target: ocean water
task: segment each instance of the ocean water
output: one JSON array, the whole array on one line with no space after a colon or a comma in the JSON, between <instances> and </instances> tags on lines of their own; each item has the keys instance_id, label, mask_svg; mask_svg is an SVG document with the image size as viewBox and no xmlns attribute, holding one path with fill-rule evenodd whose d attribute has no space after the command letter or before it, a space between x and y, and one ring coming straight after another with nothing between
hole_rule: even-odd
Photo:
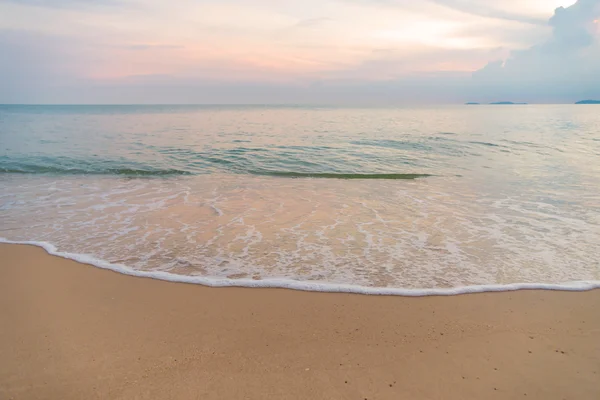
<instances>
[{"instance_id":1,"label":"ocean water","mask_svg":"<svg viewBox=\"0 0 600 400\"><path fill-rule=\"evenodd\" d=\"M535 287L579 290L600 286L600 117L598 106L553 105L527 106L456 106L409 108L363 108L247 106L0 106L0 240L41 245L51 252L129 274L219 286L276 286L302 289L397 294L442 294Z\"/></svg>"}]
</instances>

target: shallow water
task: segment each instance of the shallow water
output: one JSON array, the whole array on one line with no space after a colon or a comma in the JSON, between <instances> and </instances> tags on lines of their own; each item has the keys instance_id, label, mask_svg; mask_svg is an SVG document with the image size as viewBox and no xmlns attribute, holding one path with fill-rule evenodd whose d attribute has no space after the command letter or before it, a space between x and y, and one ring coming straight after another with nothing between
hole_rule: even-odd
<instances>
[{"instance_id":1,"label":"shallow water","mask_svg":"<svg viewBox=\"0 0 600 400\"><path fill-rule=\"evenodd\" d=\"M244 284L280 280L360 286L367 288L446 289L480 285L507 285L515 283L556 284L579 281L600 281L600 115L593 106L466 106L408 109L352 109L295 107L141 106L0 106L0 237L13 241L51 242L61 253L84 254L104 265L170 274Z\"/></svg>"}]
</instances>

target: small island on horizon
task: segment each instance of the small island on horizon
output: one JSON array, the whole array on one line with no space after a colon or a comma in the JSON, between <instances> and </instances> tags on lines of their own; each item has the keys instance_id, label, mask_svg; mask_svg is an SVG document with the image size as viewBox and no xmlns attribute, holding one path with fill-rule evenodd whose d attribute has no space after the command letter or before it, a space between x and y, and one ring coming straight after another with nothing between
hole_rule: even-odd
<instances>
[{"instance_id":1,"label":"small island on horizon","mask_svg":"<svg viewBox=\"0 0 600 400\"><path fill-rule=\"evenodd\" d=\"M574 103L577 104L600 104L600 100L584 100Z\"/></svg>"},{"instance_id":2,"label":"small island on horizon","mask_svg":"<svg viewBox=\"0 0 600 400\"><path fill-rule=\"evenodd\" d=\"M487 103L490 105L527 105L528 103L521 102L501 101L499 102L495 102ZM483 103L475 102L468 102L464 104L467 105L480 105Z\"/></svg>"}]
</instances>

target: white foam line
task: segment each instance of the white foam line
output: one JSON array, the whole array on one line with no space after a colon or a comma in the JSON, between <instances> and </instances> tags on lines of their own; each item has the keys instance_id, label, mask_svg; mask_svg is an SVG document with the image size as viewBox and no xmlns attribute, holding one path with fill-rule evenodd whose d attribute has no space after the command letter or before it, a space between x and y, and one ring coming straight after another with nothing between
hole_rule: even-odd
<instances>
[{"instance_id":1,"label":"white foam line","mask_svg":"<svg viewBox=\"0 0 600 400\"><path fill-rule=\"evenodd\" d=\"M113 264L85 254L78 254L58 251L56 247L48 242L32 241L13 241L0 237L0 243L30 245L41 247L49 254L120 273L126 275L148 278L179 283L197 284L210 287L280 288L304 291L340 293L351 293L369 295L388 295L414 297L433 296L447 296L476 293L493 292L504 292L522 290L586 291L600 289L600 281L587 281L571 282L560 284L530 283L524 283L485 285L478 285L450 288L411 289L395 288L376 288L355 285L300 281L288 279L268 279L262 280L240 279L232 279L216 277L204 277L179 275L161 271L144 271L136 270L121 264Z\"/></svg>"}]
</instances>

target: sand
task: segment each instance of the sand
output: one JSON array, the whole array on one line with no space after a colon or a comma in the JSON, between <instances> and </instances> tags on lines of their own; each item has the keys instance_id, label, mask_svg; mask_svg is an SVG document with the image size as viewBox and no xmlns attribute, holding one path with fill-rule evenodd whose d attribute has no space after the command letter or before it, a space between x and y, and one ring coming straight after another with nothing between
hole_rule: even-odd
<instances>
[{"instance_id":1,"label":"sand","mask_svg":"<svg viewBox=\"0 0 600 400\"><path fill-rule=\"evenodd\" d=\"M424 298L382 297L345 294L313 293L275 289L211 288L125 276L49 255L37 247L0 244L0 399L457 399L600 399L600 291L576 292L527 291Z\"/></svg>"}]
</instances>

